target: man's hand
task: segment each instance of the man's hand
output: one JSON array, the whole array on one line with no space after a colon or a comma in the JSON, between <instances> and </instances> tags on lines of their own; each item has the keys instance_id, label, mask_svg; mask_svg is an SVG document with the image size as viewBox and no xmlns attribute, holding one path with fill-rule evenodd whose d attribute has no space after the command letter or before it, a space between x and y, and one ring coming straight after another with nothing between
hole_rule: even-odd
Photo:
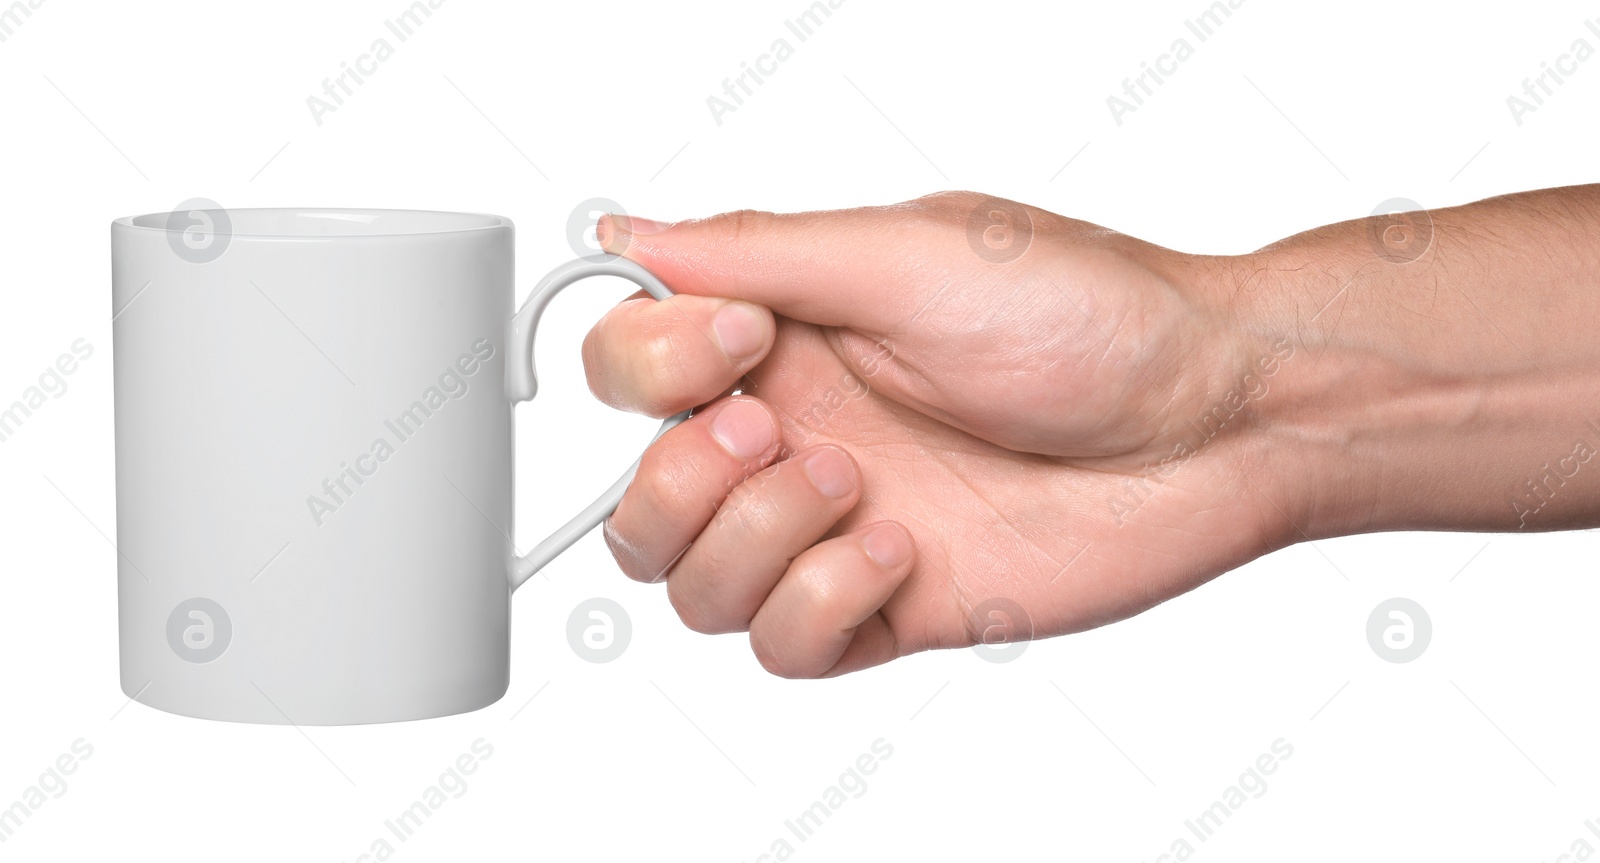
<instances>
[{"instance_id":1,"label":"man's hand","mask_svg":"<svg viewBox=\"0 0 1600 863\"><path fill-rule=\"evenodd\" d=\"M1131 615L1287 541L1267 478L1247 485L1249 404L1295 351L1291 343L1239 336L1194 283L1215 275L1195 260L1083 223L980 195L953 192L890 207L794 215L743 212L666 226L619 218L601 220L602 242L652 270L679 294L663 303L637 296L614 309L588 336L584 353L591 389L609 404L658 416L710 403L652 446L605 534L622 569L636 580L666 580L670 600L688 626L704 633L745 631L763 665L782 676L811 677L845 673L920 650L1078 631ZM991 598L1014 601L1032 621L974 620L974 609Z\"/></svg>"},{"instance_id":2,"label":"man's hand","mask_svg":"<svg viewBox=\"0 0 1600 863\"><path fill-rule=\"evenodd\" d=\"M970 193L945 193L890 207L785 215L747 211L667 225L607 216L598 227L605 248L645 265L679 294L661 303L639 295L613 309L590 333L583 351L591 389L608 404L657 416L705 406L651 447L605 534L622 570L637 580L663 581L683 622L701 633L749 631L752 648L767 670L792 678L840 675L920 650L1070 633L1128 617L1269 551L1307 538L1395 528L1536 529L1600 523L1600 462L1540 493L1523 488L1545 460L1567 457L1580 433L1600 444L1600 358L1583 324L1600 319L1600 193L1580 186L1420 214L1428 230L1392 230L1381 217L1332 225L1237 258L1185 255L1024 205Z\"/></svg>"}]
</instances>

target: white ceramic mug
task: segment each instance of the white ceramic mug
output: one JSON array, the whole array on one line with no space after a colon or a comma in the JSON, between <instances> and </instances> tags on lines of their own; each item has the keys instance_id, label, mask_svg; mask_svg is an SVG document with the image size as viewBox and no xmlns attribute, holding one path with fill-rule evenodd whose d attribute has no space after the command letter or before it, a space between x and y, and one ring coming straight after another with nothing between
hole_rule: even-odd
<instances>
[{"instance_id":1,"label":"white ceramic mug","mask_svg":"<svg viewBox=\"0 0 1600 863\"><path fill-rule=\"evenodd\" d=\"M500 699L509 684L510 593L614 510L638 463L594 503L524 557L513 546L513 404L534 396L533 339L540 315L553 295L578 279L601 274L625 277L658 298L671 294L655 277L627 260L604 255L572 262L548 274L513 318L513 226L505 217L426 211L179 208L178 212L119 218L112 225L116 475L121 685L128 697L168 712L229 721L325 725L420 719L474 710Z\"/></svg>"}]
</instances>

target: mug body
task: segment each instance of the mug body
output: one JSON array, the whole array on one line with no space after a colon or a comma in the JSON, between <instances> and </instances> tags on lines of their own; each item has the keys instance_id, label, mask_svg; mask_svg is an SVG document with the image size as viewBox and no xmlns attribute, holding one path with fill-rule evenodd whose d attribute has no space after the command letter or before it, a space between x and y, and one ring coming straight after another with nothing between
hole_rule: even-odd
<instances>
[{"instance_id":1,"label":"mug body","mask_svg":"<svg viewBox=\"0 0 1600 863\"><path fill-rule=\"evenodd\" d=\"M512 414L505 392L505 333L512 305L513 227L504 217L417 210L202 210L121 218L112 225L117 529L121 686L129 697L165 711L219 720L297 724L371 723L431 717L476 709L498 700L508 685L512 501Z\"/></svg>"}]
</instances>

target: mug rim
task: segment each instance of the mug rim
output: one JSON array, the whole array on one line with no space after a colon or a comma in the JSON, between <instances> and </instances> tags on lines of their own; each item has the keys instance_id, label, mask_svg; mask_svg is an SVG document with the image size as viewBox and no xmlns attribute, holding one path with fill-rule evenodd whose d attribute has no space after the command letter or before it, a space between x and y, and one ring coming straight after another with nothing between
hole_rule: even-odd
<instances>
[{"instance_id":1,"label":"mug rim","mask_svg":"<svg viewBox=\"0 0 1600 863\"><path fill-rule=\"evenodd\" d=\"M113 227L125 230L165 234L181 234L194 229L194 223L188 216L195 211L219 214L226 219L227 229L220 231L232 239L275 240L346 241L432 235L460 234L514 227L510 218L486 213L398 208L280 207L223 208L204 207L194 209L125 216L113 220ZM321 227L338 229L334 231L309 232L305 229L322 219Z\"/></svg>"}]
</instances>

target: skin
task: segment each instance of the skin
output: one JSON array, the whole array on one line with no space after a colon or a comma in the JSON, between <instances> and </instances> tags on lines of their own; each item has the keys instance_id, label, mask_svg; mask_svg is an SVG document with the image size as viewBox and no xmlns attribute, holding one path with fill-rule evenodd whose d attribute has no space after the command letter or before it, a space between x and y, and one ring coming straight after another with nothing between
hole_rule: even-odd
<instances>
[{"instance_id":1,"label":"skin","mask_svg":"<svg viewBox=\"0 0 1600 863\"><path fill-rule=\"evenodd\" d=\"M744 211L670 224L608 215L597 226L604 247L648 267L679 294L661 303L638 294L613 309L586 337L583 356L591 390L607 404L659 417L700 405L696 415L655 442L604 533L621 570L634 579L662 583L683 623L702 633L746 632L762 666L781 677L833 677L924 650L1068 634L1126 618L1278 548L1309 539L1392 529L1541 530L1600 525L1600 462L1578 457L1580 440L1600 452L1600 346L1583 325L1600 317L1600 186L1530 192L1461 207L1329 225L1239 257L1187 255L1025 205L968 192L943 193L892 206L788 215Z\"/></svg>"}]
</instances>

